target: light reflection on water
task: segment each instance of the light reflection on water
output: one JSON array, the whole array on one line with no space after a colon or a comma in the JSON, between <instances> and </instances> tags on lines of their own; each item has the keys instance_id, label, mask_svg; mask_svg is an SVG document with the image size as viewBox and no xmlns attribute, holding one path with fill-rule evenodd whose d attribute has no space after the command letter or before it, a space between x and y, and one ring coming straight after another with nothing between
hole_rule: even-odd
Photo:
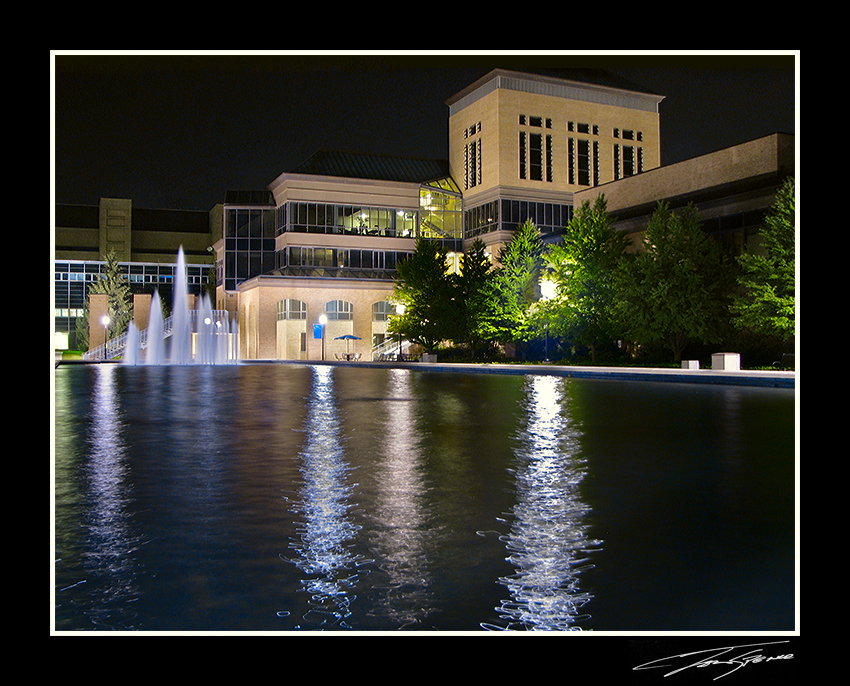
<instances>
[{"instance_id":1,"label":"light reflection on water","mask_svg":"<svg viewBox=\"0 0 850 686\"><path fill-rule=\"evenodd\" d=\"M302 617L310 626L325 628L335 625L346 628L345 620L350 614L350 604L357 597L352 592L358 584L357 567L368 561L352 552L350 548L359 532L360 527L352 523L348 515L353 486L350 482L351 468L346 461L339 433L339 420L334 389L332 367L313 367L314 381L304 428L306 443L300 455L302 466L301 501L294 506L304 519L298 522L300 540L292 545L300 557L293 560L294 564L309 576L301 581L310 597L310 610Z\"/></svg>"},{"instance_id":2,"label":"light reflection on water","mask_svg":"<svg viewBox=\"0 0 850 686\"><path fill-rule=\"evenodd\" d=\"M55 619L57 630L274 631L311 630L615 631L786 630L794 627L794 471L793 390L691 387L674 384L636 384L537 376L447 374L427 371L316 366L140 367L89 365L56 370Z\"/></svg>"},{"instance_id":3,"label":"light reflection on water","mask_svg":"<svg viewBox=\"0 0 850 686\"><path fill-rule=\"evenodd\" d=\"M579 430L570 416L564 378L548 376L530 376L525 381L524 426L516 441L516 480L517 502L512 511L513 523L509 534L503 538L509 555L507 559L516 569L514 574L498 579L510 591L510 599L503 600L498 610L506 626L482 625L489 629L530 630L582 630L574 624L589 617L580 613L583 606L591 600L591 594L580 590L577 575L587 565L588 551L599 548L600 542L589 538L584 520L590 508L581 502L578 490L584 475L584 462L579 456Z\"/></svg>"},{"instance_id":4,"label":"light reflection on water","mask_svg":"<svg viewBox=\"0 0 850 686\"><path fill-rule=\"evenodd\" d=\"M132 477L127 462L127 448L124 441L124 424L114 366L100 366L92 390L92 404L86 441L90 448L90 457L84 472L83 499L88 503L83 516L85 538L79 584L87 584L86 595L94 600L82 609L94 626L109 629L133 629L136 617L132 604L138 597L136 560L133 554L141 541L133 531L130 522L132 515ZM57 589L60 594L66 589Z\"/></svg>"},{"instance_id":5,"label":"light reflection on water","mask_svg":"<svg viewBox=\"0 0 850 686\"><path fill-rule=\"evenodd\" d=\"M377 618L387 618L390 626L406 629L416 627L427 617L432 606L431 573L428 563L428 551L434 538L428 527L429 516L424 499L428 487L423 472L424 466L414 409L415 405L409 370L389 370L384 406L386 410L382 429L384 438L382 448L376 456L375 470L376 496L370 517L376 526L370 528L369 542L384 578L373 586L375 609L371 614Z\"/></svg>"}]
</instances>

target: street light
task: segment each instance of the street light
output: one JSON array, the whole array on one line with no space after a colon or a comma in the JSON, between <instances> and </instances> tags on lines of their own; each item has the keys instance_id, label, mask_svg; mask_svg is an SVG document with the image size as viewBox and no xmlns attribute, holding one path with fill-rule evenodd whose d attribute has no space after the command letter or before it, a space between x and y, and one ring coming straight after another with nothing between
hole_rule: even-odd
<instances>
[{"instance_id":1,"label":"street light","mask_svg":"<svg viewBox=\"0 0 850 686\"><path fill-rule=\"evenodd\" d=\"M110 318L106 314L101 318L101 322L104 328L105 334L104 343L105 347L108 342L108 327L110 323Z\"/></svg>"},{"instance_id":2,"label":"street light","mask_svg":"<svg viewBox=\"0 0 850 686\"><path fill-rule=\"evenodd\" d=\"M322 355L322 361L326 360L325 359L325 326L328 320L327 315L323 313L319 318L319 322L321 326Z\"/></svg>"},{"instance_id":3,"label":"street light","mask_svg":"<svg viewBox=\"0 0 850 686\"><path fill-rule=\"evenodd\" d=\"M397 356L396 361L402 361L402 334L398 332L398 343ZM395 305L396 314L399 316L403 316L406 310L406 306L400 303Z\"/></svg>"},{"instance_id":4,"label":"street light","mask_svg":"<svg viewBox=\"0 0 850 686\"><path fill-rule=\"evenodd\" d=\"M548 278L543 277L540 282L541 300L546 301L554 298L557 294L557 286L555 282ZM545 324L545 362L549 363L549 345L548 332L549 322L548 315Z\"/></svg>"}]
</instances>

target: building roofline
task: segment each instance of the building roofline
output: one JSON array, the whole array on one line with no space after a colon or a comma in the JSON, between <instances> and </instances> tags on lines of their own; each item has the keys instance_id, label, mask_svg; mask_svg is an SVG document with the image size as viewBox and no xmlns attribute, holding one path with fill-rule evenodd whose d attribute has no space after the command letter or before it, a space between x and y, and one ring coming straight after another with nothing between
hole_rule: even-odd
<instances>
[{"instance_id":1,"label":"building roofline","mask_svg":"<svg viewBox=\"0 0 850 686\"><path fill-rule=\"evenodd\" d=\"M445 101L451 112L459 110L496 88L509 88L543 92L550 95L565 97L570 96L594 101L607 100L618 97L625 100L619 104L629 106L626 102L647 104L657 111L658 105L665 97L642 89L638 86L612 75L609 83L603 83L599 76L609 73L598 70L586 70L586 74L593 74L598 78L592 79L570 78L543 71L520 71L497 68L489 72ZM496 84L488 89L490 83ZM648 109L645 104L641 109Z\"/></svg>"}]
</instances>

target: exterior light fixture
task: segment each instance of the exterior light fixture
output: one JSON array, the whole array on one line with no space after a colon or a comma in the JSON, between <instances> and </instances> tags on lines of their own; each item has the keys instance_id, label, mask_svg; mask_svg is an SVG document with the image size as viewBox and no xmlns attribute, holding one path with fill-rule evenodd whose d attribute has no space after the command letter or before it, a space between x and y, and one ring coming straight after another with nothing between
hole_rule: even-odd
<instances>
[{"instance_id":1,"label":"exterior light fixture","mask_svg":"<svg viewBox=\"0 0 850 686\"><path fill-rule=\"evenodd\" d=\"M322 357L322 361L326 360L325 359L325 326L328 320L327 314L322 313L319 318L319 322L321 327Z\"/></svg>"}]
</instances>

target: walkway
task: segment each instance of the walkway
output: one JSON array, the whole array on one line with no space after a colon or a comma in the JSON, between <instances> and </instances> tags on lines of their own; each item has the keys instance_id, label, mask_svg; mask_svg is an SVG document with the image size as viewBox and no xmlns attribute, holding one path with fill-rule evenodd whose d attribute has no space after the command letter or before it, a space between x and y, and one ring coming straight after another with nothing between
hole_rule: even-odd
<instances>
[{"instance_id":1,"label":"walkway","mask_svg":"<svg viewBox=\"0 0 850 686\"><path fill-rule=\"evenodd\" d=\"M565 377L622 380L660 381L686 383L757 386L796 388L796 371L762 370L721 371L708 369L697 370L670 368L570 366L539 364L499 364L394 362L296 361L272 360L246 360L240 364L268 364L323 365L381 368L399 368L456 373L526 374L552 375Z\"/></svg>"}]
</instances>

